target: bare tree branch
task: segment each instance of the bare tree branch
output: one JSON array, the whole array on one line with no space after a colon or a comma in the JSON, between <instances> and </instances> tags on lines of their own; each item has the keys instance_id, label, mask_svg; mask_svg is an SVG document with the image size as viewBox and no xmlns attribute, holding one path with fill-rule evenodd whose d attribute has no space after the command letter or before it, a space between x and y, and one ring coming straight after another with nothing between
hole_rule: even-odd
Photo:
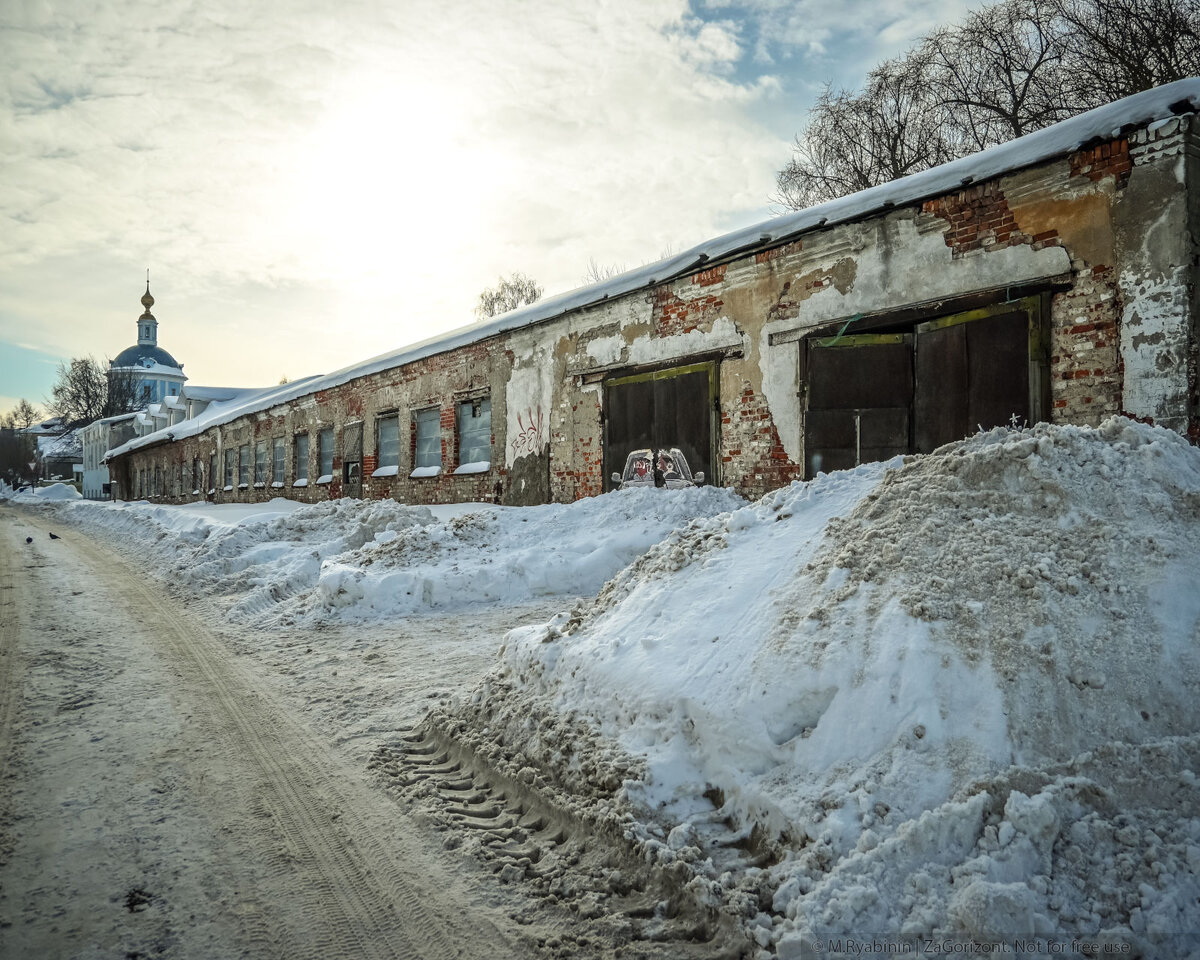
<instances>
[{"instance_id":1,"label":"bare tree branch","mask_svg":"<svg viewBox=\"0 0 1200 960\"><path fill-rule=\"evenodd\" d=\"M481 292L475 312L481 320L504 313L524 305L531 304L539 300L543 292L542 287L529 277L519 272L515 272L508 277L501 277L496 287L488 288Z\"/></svg>"}]
</instances>

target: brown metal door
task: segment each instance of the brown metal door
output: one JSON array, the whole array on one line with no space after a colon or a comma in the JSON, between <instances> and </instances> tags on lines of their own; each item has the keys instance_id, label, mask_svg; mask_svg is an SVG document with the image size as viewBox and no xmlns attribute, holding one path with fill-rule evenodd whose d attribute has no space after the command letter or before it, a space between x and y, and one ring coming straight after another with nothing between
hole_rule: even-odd
<instances>
[{"instance_id":1,"label":"brown metal door","mask_svg":"<svg viewBox=\"0 0 1200 960\"><path fill-rule=\"evenodd\" d=\"M806 342L807 406L805 421L806 476L885 459L910 451L910 411L913 394L911 335L905 334L866 334Z\"/></svg>"},{"instance_id":2,"label":"brown metal door","mask_svg":"<svg viewBox=\"0 0 1200 960\"><path fill-rule=\"evenodd\" d=\"M348 497L362 498L362 470L363 424L360 422L346 424L343 429L343 495Z\"/></svg>"},{"instance_id":3,"label":"brown metal door","mask_svg":"<svg viewBox=\"0 0 1200 960\"><path fill-rule=\"evenodd\" d=\"M652 451L650 459L655 461L662 452L674 457L672 451L679 450L686 462L686 475L692 478L703 472L706 483L716 482L713 460L715 422L716 364L711 362L650 372L605 381L605 418L604 471L605 489L612 489L617 485L612 479L612 473L624 473L630 453L643 450Z\"/></svg>"},{"instance_id":4,"label":"brown metal door","mask_svg":"<svg viewBox=\"0 0 1200 960\"><path fill-rule=\"evenodd\" d=\"M916 452L927 453L944 444L964 438L977 430L1010 424L1025 425L1031 422L1029 370L1030 315L1022 311L978 317L968 313L920 325L916 329L915 357L916 380L914 445Z\"/></svg>"}]
</instances>

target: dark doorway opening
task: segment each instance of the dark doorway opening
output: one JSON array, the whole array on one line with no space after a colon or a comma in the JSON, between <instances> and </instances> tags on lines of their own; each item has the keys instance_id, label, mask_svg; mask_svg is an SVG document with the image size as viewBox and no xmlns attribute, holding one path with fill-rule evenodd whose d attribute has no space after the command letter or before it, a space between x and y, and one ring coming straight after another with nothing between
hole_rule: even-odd
<instances>
[{"instance_id":1,"label":"dark doorway opening","mask_svg":"<svg viewBox=\"0 0 1200 960\"><path fill-rule=\"evenodd\" d=\"M604 463L605 489L654 483L656 470L660 475L657 486L673 486L715 481L714 451L718 448L716 410L718 398L717 363L708 362L609 379L604 383ZM642 473L641 457L646 453L648 475Z\"/></svg>"},{"instance_id":2,"label":"dark doorway opening","mask_svg":"<svg viewBox=\"0 0 1200 960\"><path fill-rule=\"evenodd\" d=\"M363 439L363 422L347 423L343 429L343 497L362 498L362 461Z\"/></svg>"},{"instance_id":3,"label":"dark doorway opening","mask_svg":"<svg viewBox=\"0 0 1200 960\"><path fill-rule=\"evenodd\" d=\"M908 453L926 453L978 430L1003 425L1028 425L1048 415L1046 304L1040 295L1023 299L915 322L910 319L890 330L873 323L877 332L809 338L800 343L800 373L807 400L804 427L806 476Z\"/></svg>"}]
</instances>

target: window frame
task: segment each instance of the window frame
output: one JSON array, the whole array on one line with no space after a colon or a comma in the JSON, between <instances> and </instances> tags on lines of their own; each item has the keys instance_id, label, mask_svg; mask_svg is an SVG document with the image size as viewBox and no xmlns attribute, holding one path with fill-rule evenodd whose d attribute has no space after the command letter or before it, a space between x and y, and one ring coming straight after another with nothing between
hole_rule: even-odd
<instances>
[{"instance_id":1,"label":"window frame","mask_svg":"<svg viewBox=\"0 0 1200 960\"><path fill-rule=\"evenodd\" d=\"M490 395L485 394L458 400L456 404L455 415L456 439L458 450L456 474L484 473L491 469L493 440L492 431ZM486 445L477 442L468 452L464 445L464 439L469 435L464 429L464 422L469 422L463 413L470 412L469 420L483 419L483 414L476 414L476 409L483 410L486 406ZM480 452L487 452L485 457L471 455ZM478 427L472 434L480 433Z\"/></svg>"},{"instance_id":2,"label":"window frame","mask_svg":"<svg viewBox=\"0 0 1200 960\"><path fill-rule=\"evenodd\" d=\"M336 435L333 425L321 427L318 433L318 465L319 473L317 483L327 484L332 481L334 464L336 460ZM326 452L328 453L328 464L326 464ZM326 451L326 440L328 440L328 450Z\"/></svg>"},{"instance_id":3,"label":"window frame","mask_svg":"<svg viewBox=\"0 0 1200 960\"><path fill-rule=\"evenodd\" d=\"M398 472L400 459L400 445L399 412L394 410L378 414L375 419L376 469L372 472L372 477L377 477L394 475ZM385 449L384 431L389 427L394 430L394 435Z\"/></svg>"},{"instance_id":4,"label":"window frame","mask_svg":"<svg viewBox=\"0 0 1200 960\"><path fill-rule=\"evenodd\" d=\"M284 482L286 470L285 457L285 444L283 436L272 437L272 447L271 452L272 456L271 473L272 485L282 487Z\"/></svg>"},{"instance_id":5,"label":"window frame","mask_svg":"<svg viewBox=\"0 0 1200 960\"><path fill-rule=\"evenodd\" d=\"M254 445L254 469L253 474L255 487L260 487L265 486L267 469L267 440L257 440Z\"/></svg>"},{"instance_id":6,"label":"window frame","mask_svg":"<svg viewBox=\"0 0 1200 960\"><path fill-rule=\"evenodd\" d=\"M239 444L238 451L238 488L243 489L247 488L250 482L251 472L250 443Z\"/></svg>"},{"instance_id":7,"label":"window frame","mask_svg":"<svg viewBox=\"0 0 1200 960\"><path fill-rule=\"evenodd\" d=\"M293 486L306 486L309 478L309 459L311 447L310 434L306 431L297 433L293 437ZM301 444L304 448L301 453Z\"/></svg>"},{"instance_id":8,"label":"window frame","mask_svg":"<svg viewBox=\"0 0 1200 960\"><path fill-rule=\"evenodd\" d=\"M440 473L443 465L443 455L441 439L441 408L437 406L428 406L412 410L411 416L412 438L412 459L413 469L410 476L415 478L435 476ZM432 436L422 436L422 423L432 424ZM428 444L424 455L422 452L422 439ZM430 449L436 449L436 459Z\"/></svg>"}]
</instances>

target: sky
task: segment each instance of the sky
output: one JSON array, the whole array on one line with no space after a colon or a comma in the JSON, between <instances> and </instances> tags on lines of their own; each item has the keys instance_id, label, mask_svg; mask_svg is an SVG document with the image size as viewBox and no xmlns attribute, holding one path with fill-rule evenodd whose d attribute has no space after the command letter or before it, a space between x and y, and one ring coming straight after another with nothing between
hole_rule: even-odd
<instances>
[{"instance_id":1,"label":"sky","mask_svg":"<svg viewBox=\"0 0 1200 960\"><path fill-rule=\"evenodd\" d=\"M327 372L471 322L479 292L515 270L530 275L551 295L583 285L590 264L631 268L774 215L774 179L823 84L856 85L872 66L940 23L961 17L977 0L396 0L202 0L3 0L0 17L0 413L22 396L39 405L48 397L59 362L88 354L103 362L134 342L148 268L160 345L175 356L193 384L255 386Z\"/></svg>"}]
</instances>

